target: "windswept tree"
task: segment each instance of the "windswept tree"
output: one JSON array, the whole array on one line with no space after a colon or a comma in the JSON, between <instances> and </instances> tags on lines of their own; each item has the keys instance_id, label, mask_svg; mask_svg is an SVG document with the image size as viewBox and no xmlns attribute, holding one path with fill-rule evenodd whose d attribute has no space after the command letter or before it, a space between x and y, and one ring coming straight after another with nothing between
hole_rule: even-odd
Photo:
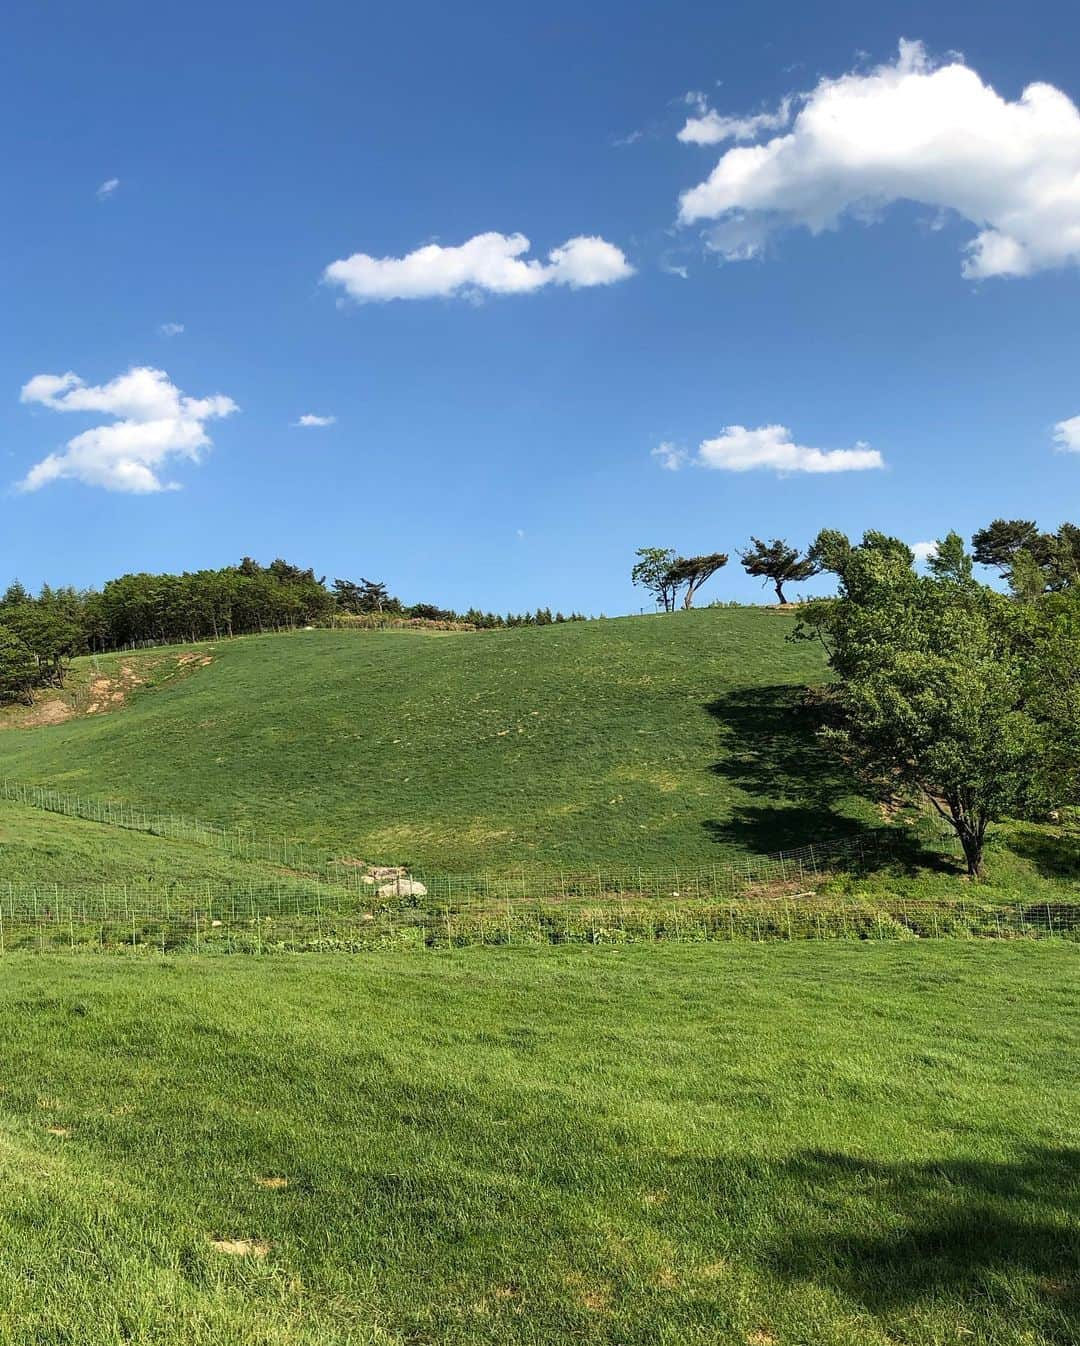
<instances>
[{"instance_id":1,"label":"windswept tree","mask_svg":"<svg viewBox=\"0 0 1080 1346\"><path fill-rule=\"evenodd\" d=\"M739 558L747 574L773 584L779 604L786 603L783 584L803 581L819 573L821 566L813 551L804 556L795 548L782 539L774 539L767 543L753 536L750 546L739 553Z\"/></svg>"},{"instance_id":2,"label":"windswept tree","mask_svg":"<svg viewBox=\"0 0 1080 1346\"><path fill-rule=\"evenodd\" d=\"M1080 584L1080 527L1066 521L1054 532L1041 532L1032 520L997 520L974 534L972 540L974 561L997 569L1007 580L1014 595L1025 601L1042 592L1060 592Z\"/></svg>"},{"instance_id":3,"label":"windswept tree","mask_svg":"<svg viewBox=\"0 0 1080 1346\"><path fill-rule=\"evenodd\" d=\"M981 875L986 831L990 822L1008 816L1021 816L1074 800L1079 745L1069 712L1075 705L1075 683L1060 696L1051 693L1053 681L1036 671L1080 668L1080 622L1071 608L1059 613L1030 613L972 578L971 561L956 533L942 540L929 575L915 574L910 549L898 540L868 533L858 546L838 547L834 536L823 543L837 567L841 590L836 598L813 600L802 609L797 636L821 638L836 678L831 692L839 722L825 733L881 797L920 793L957 834L971 877Z\"/></svg>"},{"instance_id":4,"label":"windswept tree","mask_svg":"<svg viewBox=\"0 0 1080 1346\"><path fill-rule=\"evenodd\" d=\"M1003 576L1009 572L1018 553L1027 552L1039 559L1041 535L1035 521L997 519L972 535L972 555L975 562L998 570Z\"/></svg>"},{"instance_id":5,"label":"windswept tree","mask_svg":"<svg viewBox=\"0 0 1080 1346\"><path fill-rule=\"evenodd\" d=\"M669 548L647 547L638 549L635 553L638 559L631 571L632 584L645 589L653 595L657 604L663 607L664 611L673 611L675 604L675 589L671 570L677 560L676 552Z\"/></svg>"},{"instance_id":6,"label":"windswept tree","mask_svg":"<svg viewBox=\"0 0 1080 1346\"><path fill-rule=\"evenodd\" d=\"M677 557L669 568L668 575L672 588L673 602L679 591L684 585L683 607L688 610L692 608L695 595L705 582L728 563L729 557L724 553L715 553L692 557Z\"/></svg>"}]
</instances>

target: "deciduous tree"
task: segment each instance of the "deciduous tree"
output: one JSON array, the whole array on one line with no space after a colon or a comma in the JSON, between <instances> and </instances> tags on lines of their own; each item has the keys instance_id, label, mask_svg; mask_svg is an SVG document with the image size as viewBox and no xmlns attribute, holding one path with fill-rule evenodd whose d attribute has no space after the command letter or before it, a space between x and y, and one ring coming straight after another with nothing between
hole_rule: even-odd
<instances>
[{"instance_id":1,"label":"deciduous tree","mask_svg":"<svg viewBox=\"0 0 1080 1346\"><path fill-rule=\"evenodd\" d=\"M970 577L970 561L955 533L939 543L938 569L922 577L914 572L910 550L900 541L869 533L859 546L830 549L839 562L840 596L812 601L802 611L798 635L822 637L837 679L833 693L840 723L826 733L881 795L920 792L958 835L970 876L981 875L986 829L992 820L1046 809L1073 789L1077 744L1064 733L1068 715L1037 688L1049 689L1051 676L1034 673L1039 668L1080 666L1080 622L1019 621L1016 604Z\"/></svg>"}]
</instances>

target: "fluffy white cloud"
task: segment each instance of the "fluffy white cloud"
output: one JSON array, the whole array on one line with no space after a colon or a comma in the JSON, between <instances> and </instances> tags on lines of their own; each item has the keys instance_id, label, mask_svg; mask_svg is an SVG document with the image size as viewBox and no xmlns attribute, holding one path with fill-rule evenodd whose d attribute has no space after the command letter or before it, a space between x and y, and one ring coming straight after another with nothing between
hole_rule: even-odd
<instances>
[{"instance_id":1,"label":"fluffy white cloud","mask_svg":"<svg viewBox=\"0 0 1080 1346\"><path fill-rule=\"evenodd\" d=\"M336 423L336 415L322 415L307 413L302 415L291 425L295 428L315 428L331 426Z\"/></svg>"},{"instance_id":2,"label":"fluffy white cloud","mask_svg":"<svg viewBox=\"0 0 1080 1346\"><path fill-rule=\"evenodd\" d=\"M492 232L474 236L462 245L447 247L432 243L399 258L377 258L361 252L332 263L324 270L323 281L342 286L351 298L362 302L469 295L527 293L551 284L580 288L608 284L630 276L635 272L620 249L599 237L578 236L549 252L547 262L523 257L532 245L524 235Z\"/></svg>"},{"instance_id":3,"label":"fluffy white cloud","mask_svg":"<svg viewBox=\"0 0 1080 1346\"><path fill-rule=\"evenodd\" d=\"M173 322L166 322L159 325L158 331L160 336L171 337L184 333L185 327L183 323Z\"/></svg>"},{"instance_id":4,"label":"fluffy white cloud","mask_svg":"<svg viewBox=\"0 0 1080 1346\"><path fill-rule=\"evenodd\" d=\"M120 184L119 178L113 177L105 181L97 188L96 193L97 198L100 202L106 200L113 195L118 188Z\"/></svg>"},{"instance_id":5,"label":"fluffy white cloud","mask_svg":"<svg viewBox=\"0 0 1080 1346\"><path fill-rule=\"evenodd\" d=\"M1054 443L1059 450L1063 451L1080 453L1080 415L1058 422L1054 428Z\"/></svg>"},{"instance_id":6,"label":"fluffy white cloud","mask_svg":"<svg viewBox=\"0 0 1080 1346\"><path fill-rule=\"evenodd\" d=\"M938 543L935 541L922 541L911 544L911 549L917 563L923 564L932 557L936 555L938 550Z\"/></svg>"},{"instance_id":7,"label":"fluffy white cloud","mask_svg":"<svg viewBox=\"0 0 1080 1346\"><path fill-rule=\"evenodd\" d=\"M707 106L702 95L687 95L688 100L698 108L698 115L687 120L677 137L681 142L702 145L718 144L726 140L749 141L757 139L766 132L780 130L787 126L791 118L793 99L786 96L775 113L761 113L743 117L723 116Z\"/></svg>"},{"instance_id":8,"label":"fluffy white cloud","mask_svg":"<svg viewBox=\"0 0 1080 1346\"><path fill-rule=\"evenodd\" d=\"M824 450L794 443L788 428L778 424L755 428L732 425L725 428L719 436L702 441L695 461L702 467L739 472L761 469L769 469L781 474L800 472L817 474L884 468L884 461L880 452L861 442L851 449Z\"/></svg>"},{"instance_id":9,"label":"fluffy white cloud","mask_svg":"<svg viewBox=\"0 0 1080 1346\"><path fill-rule=\"evenodd\" d=\"M1046 83L1032 83L1015 102L1004 99L958 58L934 67L919 42L902 41L896 62L822 81L804 97L789 131L758 145L729 148L707 179L680 197L680 222L713 221L709 243L729 259L757 256L771 231L801 225L816 233L836 226L845 215L868 219L892 202L907 200L960 215L978 231L967 246L963 269L967 277L1024 276L1042 269L1080 262L1080 112L1066 94Z\"/></svg>"},{"instance_id":10,"label":"fluffy white cloud","mask_svg":"<svg viewBox=\"0 0 1080 1346\"><path fill-rule=\"evenodd\" d=\"M22 387L20 399L24 404L38 404L59 412L96 412L115 417L113 422L89 429L68 440L63 451L50 454L32 468L19 486L30 491L64 478L116 491L146 493L175 488L173 483L163 483L157 472L170 458L185 458L198 463L202 450L211 444L204 422L230 415L238 409L234 400L222 394L200 399L184 396L163 371L147 367L137 367L101 386L89 385L71 371L62 375L38 374Z\"/></svg>"}]
</instances>

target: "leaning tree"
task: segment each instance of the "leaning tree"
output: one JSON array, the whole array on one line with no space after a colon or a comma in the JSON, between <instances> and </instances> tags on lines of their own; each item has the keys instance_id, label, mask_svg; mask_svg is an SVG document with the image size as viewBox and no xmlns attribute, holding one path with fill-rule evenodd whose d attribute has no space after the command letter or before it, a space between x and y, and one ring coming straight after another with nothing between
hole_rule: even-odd
<instances>
[{"instance_id":1,"label":"leaning tree","mask_svg":"<svg viewBox=\"0 0 1080 1346\"><path fill-rule=\"evenodd\" d=\"M818 573L821 567L813 552L803 555L783 539L774 539L767 543L753 536L750 546L739 552L739 558L747 574L772 582L780 605L786 603L782 585L808 579Z\"/></svg>"},{"instance_id":2,"label":"leaning tree","mask_svg":"<svg viewBox=\"0 0 1080 1346\"><path fill-rule=\"evenodd\" d=\"M729 559L726 553L717 553L688 557L677 557L669 567L668 578L672 588L673 598L684 585L683 609L692 609L695 594L708 579L727 564Z\"/></svg>"}]
</instances>

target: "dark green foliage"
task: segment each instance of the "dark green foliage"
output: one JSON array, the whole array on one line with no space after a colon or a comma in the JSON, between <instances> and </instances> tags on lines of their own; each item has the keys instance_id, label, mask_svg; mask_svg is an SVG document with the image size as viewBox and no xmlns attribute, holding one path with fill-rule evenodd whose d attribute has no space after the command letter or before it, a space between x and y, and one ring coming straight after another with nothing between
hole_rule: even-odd
<instances>
[{"instance_id":1,"label":"dark green foliage","mask_svg":"<svg viewBox=\"0 0 1080 1346\"><path fill-rule=\"evenodd\" d=\"M996 519L989 525L975 532L972 538L972 555L975 562L999 570L1003 575L1009 571L1017 554L1022 551L1037 554L1042 539L1035 521Z\"/></svg>"},{"instance_id":2,"label":"dark green foliage","mask_svg":"<svg viewBox=\"0 0 1080 1346\"><path fill-rule=\"evenodd\" d=\"M631 571L631 582L652 594L658 606L662 606L665 611L673 611L675 604L675 591L672 570L677 558L675 552L671 548L647 547L637 549L636 555L638 559Z\"/></svg>"},{"instance_id":3,"label":"dark green foliage","mask_svg":"<svg viewBox=\"0 0 1080 1346\"><path fill-rule=\"evenodd\" d=\"M1058 592L1080 584L1080 527L1066 521L1054 532L1040 532L1034 521L998 519L974 534L972 540L974 561L997 569L1007 579L1014 594L1024 601L1044 592Z\"/></svg>"},{"instance_id":4,"label":"dark green foliage","mask_svg":"<svg viewBox=\"0 0 1080 1346\"><path fill-rule=\"evenodd\" d=\"M28 702L32 701L32 690L39 678L39 666L33 652L19 635L8 627L0 626L0 700L19 700Z\"/></svg>"},{"instance_id":5,"label":"dark green foliage","mask_svg":"<svg viewBox=\"0 0 1080 1346\"><path fill-rule=\"evenodd\" d=\"M981 873L985 832L991 820L1043 811L1061 800L1075 773L1062 771L1071 754L1062 716L1045 683L1050 663L1080 667L1080 628L1071 620L1017 622L1008 600L972 580L970 563L955 533L942 541L929 575L915 575L909 549L897 540L867 533L861 545L844 549L825 541L839 561L840 597L811 603L802 613L801 631L822 638L839 681L834 695L839 721L829 732L838 747L884 797L919 790L958 834L972 875Z\"/></svg>"},{"instance_id":6,"label":"dark green foliage","mask_svg":"<svg viewBox=\"0 0 1080 1346\"><path fill-rule=\"evenodd\" d=\"M693 601L698 590L713 575L727 564L729 559L727 553L717 553L688 557L677 557L669 568L668 577L675 595L685 586L683 606L687 609L693 608Z\"/></svg>"},{"instance_id":7,"label":"dark green foliage","mask_svg":"<svg viewBox=\"0 0 1080 1346\"><path fill-rule=\"evenodd\" d=\"M783 584L800 582L816 575L822 567L817 554L812 550L804 556L795 548L782 539L774 539L767 543L753 536L750 546L739 552L739 558L747 574L773 583L778 602L782 604L786 601L783 590Z\"/></svg>"}]
</instances>

